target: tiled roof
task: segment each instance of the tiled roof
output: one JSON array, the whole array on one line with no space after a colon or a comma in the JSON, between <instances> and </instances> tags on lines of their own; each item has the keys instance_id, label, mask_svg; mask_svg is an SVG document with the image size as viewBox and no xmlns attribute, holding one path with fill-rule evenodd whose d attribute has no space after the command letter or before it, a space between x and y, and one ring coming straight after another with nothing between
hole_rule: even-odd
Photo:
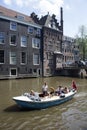
<instances>
[{"instance_id":1,"label":"tiled roof","mask_svg":"<svg viewBox=\"0 0 87 130\"><path fill-rule=\"evenodd\" d=\"M5 16L13 18L17 18L17 16L21 16L24 17L24 21L34 23L34 21L32 20L33 19L28 16L19 12L17 12L13 10L6 8L2 6L0 6L0 14L4 15Z\"/></svg>"}]
</instances>

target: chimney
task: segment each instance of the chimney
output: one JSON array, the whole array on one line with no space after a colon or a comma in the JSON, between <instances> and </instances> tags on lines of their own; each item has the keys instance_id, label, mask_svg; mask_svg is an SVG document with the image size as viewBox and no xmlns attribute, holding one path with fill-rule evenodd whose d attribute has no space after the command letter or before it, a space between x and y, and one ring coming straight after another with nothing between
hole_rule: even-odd
<instances>
[{"instance_id":1,"label":"chimney","mask_svg":"<svg viewBox=\"0 0 87 130\"><path fill-rule=\"evenodd\" d=\"M63 8L61 6L60 11L60 23L61 29L63 32Z\"/></svg>"}]
</instances>

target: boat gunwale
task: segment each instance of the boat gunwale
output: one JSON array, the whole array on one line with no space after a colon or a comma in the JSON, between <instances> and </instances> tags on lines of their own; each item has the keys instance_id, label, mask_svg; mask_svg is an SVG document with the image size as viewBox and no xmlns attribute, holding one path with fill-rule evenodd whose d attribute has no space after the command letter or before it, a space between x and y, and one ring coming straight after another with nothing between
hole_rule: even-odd
<instances>
[{"instance_id":1,"label":"boat gunwale","mask_svg":"<svg viewBox=\"0 0 87 130\"><path fill-rule=\"evenodd\" d=\"M65 97L56 96L55 94L55 98L56 97L59 97L54 99L51 98L53 98L54 96L48 97L46 101L45 99L43 100L42 100L38 101L40 100L36 101L38 100L33 100L29 98L31 100L27 101L29 100L25 101L27 100L16 99L17 97L21 97L22 96L13 97L12 99L15 101L19 101L29 103L35 103L33 104L37 103L35 104L39 103L39 104L52 102L56 101L60 101L69 97L73 97L76 93L76 91L71 94L65 94ZM52 99L53 100L47 100L50 99ZM28 98L28 97L27 96L27 98Z\"/></svg>"}]
</instances>

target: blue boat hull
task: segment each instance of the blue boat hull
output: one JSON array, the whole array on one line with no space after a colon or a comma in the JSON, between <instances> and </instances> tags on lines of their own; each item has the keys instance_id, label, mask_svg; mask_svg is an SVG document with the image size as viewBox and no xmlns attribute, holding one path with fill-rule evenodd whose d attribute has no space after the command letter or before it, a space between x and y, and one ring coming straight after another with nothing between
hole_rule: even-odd
<instances>
[{"instance_id":1,"label":"blue boat hull","mask_svg":"<svg viewBox=\"0 0 87 130\"><path fill-rule=\"evenodd\" d=\"M35 101L31 102L18 100L14 99L12 100L16 100L14 101L21 107L25 109L33 109L31 110L36 109L43 109L47 108L61 104L68 101L72 99L75 94L74 92L73 94L67 97L62 97L62 98L51 101L41 102L43 101L37 101L39 102Z\"/></svg>"}]
</instances>

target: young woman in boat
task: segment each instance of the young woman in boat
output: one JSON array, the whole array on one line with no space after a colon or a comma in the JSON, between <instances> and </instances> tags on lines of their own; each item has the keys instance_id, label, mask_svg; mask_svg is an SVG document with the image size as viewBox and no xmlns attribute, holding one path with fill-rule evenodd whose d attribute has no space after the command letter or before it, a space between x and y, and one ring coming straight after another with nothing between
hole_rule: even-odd
<instances>
[{"instance_id":1,"label":"young woman in boat","mask_svg":"<svg viewBox=\"0 0 87 130\"><path fill-rule=\"evenodd\" d=\"M68 87L64 87L63 91L64 93L65 94L69 92L69 91Z\"/></svg>"},{"instance_id":2,"label":"young woman in boat","mask_svg":"<svg viewBox=\"0 0 87 130\"><path fill-rule=\"evenodd\" d=\"M72 87L71 85L72 89L77 90L77 86L75 82L76 81L72 81Z\"/></svg>"}]
</instances>

